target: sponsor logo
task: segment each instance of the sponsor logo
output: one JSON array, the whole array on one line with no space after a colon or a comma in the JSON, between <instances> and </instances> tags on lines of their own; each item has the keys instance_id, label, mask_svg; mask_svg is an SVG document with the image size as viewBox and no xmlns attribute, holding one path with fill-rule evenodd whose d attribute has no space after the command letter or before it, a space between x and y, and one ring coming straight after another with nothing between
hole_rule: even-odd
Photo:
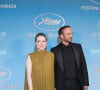
<instances>
[{"instance_id":1,"label":"sponsor logo","mask_svg":"<svg viewBox=\"0 0 100 90\"><path fill-rule=\"evenodd\" d=\"M6 32L0 32L0 40L5 38L7 34Z\"/></svg>"},{"instance_id":2,"label":"sponsor logo","mask_svg":"<svg viewBox=\"0 0 100 90\"><path fill-rule=\"evenodd\" d=\"M32 38L35 37L36 33L30 32L31 33L27 33L27 37L28 37Z\"/></svg>"},{"instance_id":3,"label":"sponsor logo","mask_svg":"<svg viewBox=\"0 0 100 90\"><path fill-rule=\"evenodd\" d=\"M90 80L90 84L93 85L99 85L100 83L100 63L96 63L98 64L92 65L90 68L89 66L90 73L89 71Z\"/></svg>"},{"instance_id":4,"label":"sponsor logo","mask_svg":"<svg viewBox=\"0 0 100 90\"><path fill-rule=\"evenodd\" d=\"M93 3L96 4L100 4L100 0L89 0Z\"/></svg>"},{"instance_id":5,"label":"sponsor logo","mask_svg":"<svg viewBox=\"0 0 100 90\"><path fill-rule=\"evenodd\" d=\"M85 10L86 11L91 10L96 11L100 10L100 8L96 6L95 7L93 6L81 6L81 10Z\"/></svg>"},{"instance_id":6,"label":"sponsor logo","mask_svg":"<svg viewBox=\"0 0 100 90\"><path fill-rule=\"evenodd\" d=\"M2 4L1 3L0 8L16 8L16 4Z\"/></svg>"},{"instance_id":7,"label":"sponsor logo","mask_svg":"<svg viewBox=\"0 0 100 90\"><path fill-rule=\"evenodd\" d=\"M7 88L18 88L18 85L16 84L12 84L8 85L10 84L6 84L4 85L0 85L0 88L4 88L2 89Z\"/></svg>"},{"instance_id":8,"label":"sponsor logo","mask_svg":"<svg viewBox=\"0 0 100 90\"><path fill-rule=\"evenodd\" d=\"M0 0L0 8L16 8L15 0Z\"/></svg>"},{"instance_id":9,"label":"sponsor logo","mask_svg":"<svg viewBox=\"0 0 100 90\"><path fill-rule=\"evenodd\" d=\"M63 26L65 23L65 19L64 21L63 17L59 16L61 15L50 13L45 13L47 14L42 14L38 16L34 19L34 25L39 29L45 31L54 31L59 29L59 27Z\"/></svg>"},{"instance_id":10,"label":"sponsor logo","mask_svg":"<svg viewBox=\"0 0 100 90\"><path fill-rule=\"evenodd\" d=\"M94 40L100 39L100 32L91 32L90 34L93 39L96 39Z\"/></svg>"},{"instance_id":11,"label":"sponsor logo","mask_svg":"<svg viewBox=\"0 0 100 90\"><path fill-rule=\"evenodd\" d=\"M29 32L31 33L27 33L27 37L30 38L34 38L35 37L37 33L35 33ZM49 33L48 32L47 37L58 37L58 34L56 33Z\"/></svg>"},{"instance_id":12,"label":"sponsor logo","mask_svg":"<svg viewBox=\"0 0 100 90\"><path fill-rule=\"evenodd\" d=\"M94 5L81 5L81 10L88 11L92 11L90 10L95 11L99 11L100 9L100 7L97 5L96 4L100 4L100 0L91 0L89 1L95 4L95 7Z\"/></svg>"},{"instance_id":13,"label":"sponsor logo","mask_svg":"<svg viewBox=\"0 0 100 90\"><path fill-rule=\"evenodd\" d=\"M3 66L0 66L0 83L5 81L9 79L10 79L11 75L11 71L7 68Z\"/></svg>"}]
</instances>

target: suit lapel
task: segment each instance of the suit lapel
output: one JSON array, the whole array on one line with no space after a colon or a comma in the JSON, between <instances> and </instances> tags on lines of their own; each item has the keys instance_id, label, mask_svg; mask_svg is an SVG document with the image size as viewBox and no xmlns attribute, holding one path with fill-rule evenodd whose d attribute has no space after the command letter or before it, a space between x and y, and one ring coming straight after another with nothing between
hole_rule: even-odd
<instances>
[{"instance_id":1,"label":"suit lapel","mask_svg":"<svg viewBox=\"0 0 100 90\"><path fill-rule=\"evenodd\" d=\"M57 54L57 59L60 67L62 71L64 71L63 60L61 48L61 43L58 47Z\"/></svg>"},{"instance_id":2,"label":"suit lapel","mask_svg":"<svg viewBox=\"0 0 100 90\"><path fill-rule=\"evenodd\" d=\"M58 63L62 71L64 72L63 59L61 47L61 44L60 44L57 49L57 57ZM74 54L75 60L77 67L78 71L79 70L80 62L79 57L79 53L77 49L74 45L75 44L71 43L72 49Z\"/></svg>"},{"instance_id":3,"label":"suit lapel","mask_svg":"<svg viewBox=\"0 0 100 90\"><path fill-rule=\"evenodd\" d=\"M71 44L73 51L76 63L77 67L78 71L79 69L80 64L79 61L80 63L79 58L79 53L75 46L71 43Z\"/></svg>"}]
</instances>

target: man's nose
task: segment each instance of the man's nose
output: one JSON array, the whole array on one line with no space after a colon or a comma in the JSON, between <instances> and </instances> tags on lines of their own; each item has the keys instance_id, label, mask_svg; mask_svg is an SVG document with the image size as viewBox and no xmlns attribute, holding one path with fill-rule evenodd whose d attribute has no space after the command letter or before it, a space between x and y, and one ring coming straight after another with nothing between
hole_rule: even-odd
<instances>
[{"instance_id":1,"label":"man's nose","mask_svg":"<svg viewBox=\"0 0 100 90\"><path fill-rule=\"evenodd\" d=\"M72 34L70 34L70 37L72 37Z\"/></svg>"}]
</instances>

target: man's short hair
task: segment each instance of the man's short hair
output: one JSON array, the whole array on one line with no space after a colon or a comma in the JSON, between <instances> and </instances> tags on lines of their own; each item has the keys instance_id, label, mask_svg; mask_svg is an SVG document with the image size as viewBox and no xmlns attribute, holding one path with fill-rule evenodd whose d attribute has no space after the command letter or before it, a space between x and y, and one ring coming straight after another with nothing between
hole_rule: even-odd
<instances>
[{"instance_id":1,"label":"man's short hair","mask_svg":"<svg viewBox=\"0 0 100 90\"><path fill-rule=\"evenodd\" d=\"M61 27L58 31L58 32L59 37L61 33L62 34L64 29L66 28L70 28L72 27L68 25L66 26Z\"/></svg>"}]
</instances>

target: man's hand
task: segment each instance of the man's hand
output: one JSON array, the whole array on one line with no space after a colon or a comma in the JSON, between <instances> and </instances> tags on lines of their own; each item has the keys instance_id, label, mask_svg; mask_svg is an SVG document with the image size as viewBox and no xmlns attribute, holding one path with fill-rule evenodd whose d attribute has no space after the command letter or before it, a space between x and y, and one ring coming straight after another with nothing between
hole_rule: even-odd
<instances>
[{"instance_id":1,"label":"man's hand","mask_svg":"<svg viewBox=\"0 0 100 90\"><path fill-rule=\"evenodd\" d=\"M88 90L88 86L83 86L83 90Z\"/></svg>"}]
</instances>

